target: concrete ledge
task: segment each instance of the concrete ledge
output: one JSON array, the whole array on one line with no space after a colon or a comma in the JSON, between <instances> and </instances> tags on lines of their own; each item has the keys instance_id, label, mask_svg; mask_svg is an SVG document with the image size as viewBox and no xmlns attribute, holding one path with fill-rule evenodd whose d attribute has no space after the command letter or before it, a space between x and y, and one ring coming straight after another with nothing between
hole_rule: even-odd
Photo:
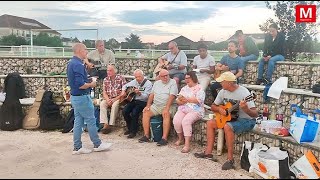
<instances>
[{"instance_id":1,"label":"concrete ledge","mask_svg":"<svg viewBox=\"0 0 320 180\"><path fill-rule=\"evenodd\" d=\"M310 96L319 97L320 99L320 94L318 93L314 93L310 90L303 89L289 88L288 88L283 90L284 93L293 94L305 95ZM263 91L265 87L266 86L260 85L243 84L240 84L243 86L249 89L259 90Z\"/></svg>"}]
</instances>

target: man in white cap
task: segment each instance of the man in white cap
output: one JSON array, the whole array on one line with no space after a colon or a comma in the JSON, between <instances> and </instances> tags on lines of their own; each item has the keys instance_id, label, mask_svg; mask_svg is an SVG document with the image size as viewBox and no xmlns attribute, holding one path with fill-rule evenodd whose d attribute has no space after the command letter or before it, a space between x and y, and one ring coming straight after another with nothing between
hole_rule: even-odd
<instances>
[{"instance_id":1,"label":"man in white cap","mask_svg":"<svg viewBox=\"0 0 320 180\"><path fill-rule=\"evenodd\" d=\"M229 71L222 73L220 77L215 80L220 83L221 83L222 89L218 94L217 97L211 107L211 110L216 113L226 116L227 114L227 110L218 105L223 105L230 101L233 106L239 102L239 107L234 109L231 113L232 120L228 122L223 127L225 135L227 147L228 151L227 160L222 166L222 170L234 169L234 163L233 154L235 134L243 133L243 132L252 130L255 125L255 119L258 115L257 110L253 101L243 101L252 95L250 93L246 88L242 86L237 84L236 76L232 72ZM201 153L195 153L195 156L199 158L213 158L212 152L214 143L215 135L215 131L217 128L217 123L215 119L207 121L207 146L205 151Z\"/></svg>"}]
</instances>

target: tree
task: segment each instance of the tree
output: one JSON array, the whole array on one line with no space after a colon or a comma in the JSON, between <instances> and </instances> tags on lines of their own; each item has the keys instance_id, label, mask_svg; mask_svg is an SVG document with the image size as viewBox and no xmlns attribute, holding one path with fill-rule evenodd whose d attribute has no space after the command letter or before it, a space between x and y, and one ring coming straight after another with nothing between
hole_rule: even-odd
<instances>
[{"instance_id":1,"label":"tree","mask_svg":"<svg viewBox=\"0 0 320 180\"><path fill-rule=\"evenodd\" d=\"M128 48L133 49L140 49L144 48L143 43L142 45L142 41L141 41L139 36L132 33L131 32L130 36L125 38L126 42L127 42Z\"/></svg>"},{"instance_id":2,"label":"tree","mask_svg":"<svg viewBox=\"0 0 320 180\"><path fill-rule=\"evenodd\" d=\"M272 9L274 12L277 18L276 22L280 28L281 31L285 34L286 38L287 57L293 61L295 61L298 53L305 51L304 45L310 44L309 41L312 41L317 33L316 27L320 25L316 23L295 23L295 9L296 5L301 4L308 4L308 5L312 4L317 5L318 9L320 6L320 2L310 1L277 1L275 5L271 5L267 0L266 5L268 9ZM260 25L259 27L263 29L265 25ZM271 20L268 19L270 24Z\"/></svg>"},{"instance_id":3,"label":"tree","mask_svg":"<svg viewBox=\"0 0 320 180\"><path fill-rule=\"evenodd\" d=\"M60 38L60 37L57 36L51 37L46 33L40 32L37 36L33 38L33 44L36 45L40 46L57 47L62 47L62 42Z\"/></svg>"},{"instance_id":4,"label":"tree","mask_svg":"<svg viewBox=\"0 0 320 180\"><path fill-rule=\"evenodd\" d=\"M215 43L211 44L208 48L209 50L224 51L227 49L228 45L228 41L221 41L223 42Z\"/></svg>"},{"instance_id":5,"label":"tree","mask_svg":"<svg viewBox=\"0 0 320 180\"><path fill-rule=\"evenodd\" d=\"M270 18L266 20L266 22L260 25L259 24L259 29L265 33L268 33L269 26L274 23L277 23L271 18Z\"/></svg>"},{"instance_id":6,"label":"tree","mask_svg":"<svg viewBox=\"0 0 320 180\"><path fill-rule=\"evenodd\" d=\"M10 46L15 46L26 45L29 43L22 37L18 37L12 34L11 35L5 36L4 36L0 39L0 43L1 45Z\"/></svg>"},{"instance_id":7,"label":"tree","mask_svg":"<svg viewBox=\"0 0 320 180\"><path fill-rule=\"evenodd\" d=\"M94 40L90 40L86 39L81 42L86 45L87 48L95 48L95 41Z\"/></svg>"},{"instance_id":8,"label":"tree","mask_svg":"<svg viewBox=\"0 0 320 180\"><path fill-rule=\"evenodd\" d=\"M112 38L110 39L106 42L105 43L105 47L114 49L119 48L120 44L116 39Z\"/></svg>"}]
</instances>

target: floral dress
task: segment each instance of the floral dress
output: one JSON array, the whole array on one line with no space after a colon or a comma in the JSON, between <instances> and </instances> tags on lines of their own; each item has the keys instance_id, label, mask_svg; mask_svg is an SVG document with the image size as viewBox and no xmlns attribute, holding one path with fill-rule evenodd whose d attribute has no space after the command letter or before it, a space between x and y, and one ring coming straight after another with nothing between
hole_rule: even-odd
<instances>
[{"instance_id":1,"label":"floral dress","mask_svg":"<svg viewBox=\"0 0 320 180\"><path fill-rule=\"evenodd\" d=\"M187 85L182 88L179 94L185 97L189 97L188 98L192 97L196 97L196 98L199 102L198 104L194 103L187 103L178 107L178 110L183 111L181 112L187 113L193 111L198 112L201 117L203 118L204 116L204 107L205 93L202 89L200 84L195 85L197 86L191 87L190 87Z\"/></svg>"}]
</instances>

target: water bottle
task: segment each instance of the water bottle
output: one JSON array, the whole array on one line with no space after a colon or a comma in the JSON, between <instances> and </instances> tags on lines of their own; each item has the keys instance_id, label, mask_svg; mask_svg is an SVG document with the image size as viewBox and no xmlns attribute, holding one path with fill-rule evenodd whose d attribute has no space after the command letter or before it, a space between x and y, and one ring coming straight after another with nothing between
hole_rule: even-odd
<instances>
[{"instance_id":1,"label":"water bottle","mask_svg":"<svg viewBox=\"0 0 320 180\"><path fill-rule=\"evenodd\" d=\"M94 99L95 95L94 90L92 87L90 94L91 99Z\"/></svg>"},{"instance_id":2,"label":"water bottle","mask_svg":"<svg viewBox=\"0 0 320 180\"><path fill-rule=\"evenodd\" d=\"M263 111L263 120L268 120L269 112L268 107L269 106L265 105Z\"/></svg>"}]
</instances>

